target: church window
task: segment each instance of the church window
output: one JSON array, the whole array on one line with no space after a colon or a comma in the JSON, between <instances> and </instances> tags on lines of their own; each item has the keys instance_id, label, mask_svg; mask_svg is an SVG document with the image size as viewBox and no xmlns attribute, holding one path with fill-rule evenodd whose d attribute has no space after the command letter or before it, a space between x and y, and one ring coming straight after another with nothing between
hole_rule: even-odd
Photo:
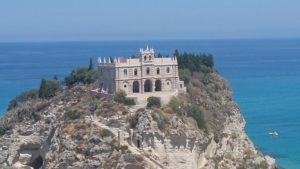
<instances>
[{"instance_id":1,"label":"church window","mask_svg":"<svg viewBox=\"0 0 300 169\"><path fill-rule=\"evenodd\" d=\"M149 75L150 74L150 70L149 66L146 70L146 74Z\"/></svg>"},{"instance_id":2,"label":"church window","mask_svg":"<svg viewBox=\"0 0 300 169\"><path fill-rule=\"evenodd\" d=\"M157 75L161 74L160 73L160 69L158 67L157 69L156 72L157 70Z\"/></svg>"},{"instance_id":3,"label":"church window","mask_svg":"<svg viewBox=\"0 0 300 169\"><path fill-rule=\"evenodd\" d=\"M149 57L149 60L151 60L151 54Z\"/></svg>"},{"instance_id":4,"label":"church window","mask_svg":"<svg viewBox=\"0 0 300 169\"><path fill-rule=\"evenodd\" d=\"M167 73L170 73L170 69L171 68L167 67Z\"/></svg>"},{"instance_id":5,"label":"church window","mask_svg":"<svg viewBox=\"0 0 300 169\"><path fill-rule=\"evenodd\" d=\"M147 59L147 57L145 55L144 58L145 62Z\"/></svg>"},{"instance_id":6,"label":"church window","mask_svg":"<svg viewBox=\"0 0 300 169\"><path fill-rule=\"evenodd\" d=\"M124 69L124 76L127 76L127 69Z\"/></svg>"},{"instance_id":7,"label":"church window","mask_svg":"<svg viewBox=\"0 0 300 169\"><path fill-rule=\"evenodd\" d=\"M126 86L128 85L124 84L124 88L128 87Z\"/></svg>"},{"instance_id":8,"label":"church window","mask_svg":"<svg viewBox=\"0 0 300 169\"><path fill-rule=\"evenodd\" d=\"M137 76L138 74L137 69L134 69L134 76Z\"/></svg>"}]
</instances>

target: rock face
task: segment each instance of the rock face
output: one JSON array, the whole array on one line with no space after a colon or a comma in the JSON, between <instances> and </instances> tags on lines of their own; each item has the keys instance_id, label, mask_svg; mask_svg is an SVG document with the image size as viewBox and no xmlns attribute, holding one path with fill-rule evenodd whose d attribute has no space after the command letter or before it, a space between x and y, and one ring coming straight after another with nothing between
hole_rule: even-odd
<instances>
[{"instance_id":1,"label":"rock face","mask_svg":"<svg viewBox=\"0 0 300 169\"><path fill-rule=\"evenodd\" d=\"M206 169L225 168L232 169L253 168L272 169L276 168L275 161L270 157L262 155L254 146L244 131L245 123L237 105L231 100L231 91L226 82L217 73L204 74L194 74L189 84L189 93L178 96L180 103L177 109L169 105L162 108L144 109L136 110L114 102L108 99L96 98L89 93L93 86L76 86L70 89L66 89L53 98L46 100L32 100L6 113L2 119L0 125L6 125L5 134L0 137L0 168L11 166L16 168L51 169L91 169L95 168L136 169L154 168L183 169Z\"/></svg>"}]
</instances>

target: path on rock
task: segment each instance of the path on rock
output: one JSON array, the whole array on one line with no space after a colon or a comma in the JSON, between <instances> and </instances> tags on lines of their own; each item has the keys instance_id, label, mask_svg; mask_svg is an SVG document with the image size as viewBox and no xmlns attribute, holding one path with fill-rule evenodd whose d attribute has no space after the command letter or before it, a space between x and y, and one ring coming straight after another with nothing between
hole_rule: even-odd
<instances>
[{"instance_id":1,"label":"path on rock","mask_svg":"<svg viewBox=\"0 0 300 169\"><path fill-rule=\"evenodd\" d=\"M140 155L144 157L144 158L147 162L149 164L157 169L165 169L165 167L161 164L159 163L155 160L150 157L148 157L144 154L142 152L142 150L141 150L136 147L131 145L127 142L123 140L121 143L122 145L126 145L128 148L128 150L134 154ZM113 128L106 125L98 121L100 120L96 117L87 117L86 120L92 121L95 125L103 129L105 129L111 132L112 133L117 137L118 135L118 128Z\"/></svg>"}]
</instances>

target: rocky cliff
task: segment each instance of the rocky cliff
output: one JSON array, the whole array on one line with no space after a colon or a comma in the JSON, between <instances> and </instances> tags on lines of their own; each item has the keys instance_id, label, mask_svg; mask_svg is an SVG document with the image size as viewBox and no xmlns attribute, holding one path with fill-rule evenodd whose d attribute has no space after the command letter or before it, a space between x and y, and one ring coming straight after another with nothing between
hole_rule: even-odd
<instances>
[{"instance_id":1,"label":"rocky cliff","mask_svg":"<svg viewBox=\"0 0 300 169\"><path fill-rule=\"evenodd\" d=\"M273 159L260 153L255 147L244 131L245 121L237 105L232 100L232 93L226 81L215 72L205 73L193 73L188 84L188 93L180 94L177 98L173 98L169 105L165 105L160 108L145 108L139 109L119 104L108 98L97 97L90 93L94 85L78 85L69 89L64 89L55 96L49 99L37 99L31 100L7 112L1 119L0 126L2 125L3 131L0 137L0 168L14 168L77 169L109 168L122 169L166 168L173 169L245 169L275 169L276 165Z\"/></svg>"}]
</instances>

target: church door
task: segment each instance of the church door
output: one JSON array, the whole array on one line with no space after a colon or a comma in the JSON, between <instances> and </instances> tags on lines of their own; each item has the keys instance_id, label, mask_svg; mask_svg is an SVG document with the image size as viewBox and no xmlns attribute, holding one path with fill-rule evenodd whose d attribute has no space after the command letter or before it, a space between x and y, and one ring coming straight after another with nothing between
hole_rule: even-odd
<instances>
[{"instance_id":1,"label":"church door","mask_svg":"<svg viewBox=\"0 0 300 169\"><path fill-rule=\"evenodd\" d=\"M144 83L144 92L152 92L152 84L151 80L146 80Z\"/></svg>"}]
</instances>

